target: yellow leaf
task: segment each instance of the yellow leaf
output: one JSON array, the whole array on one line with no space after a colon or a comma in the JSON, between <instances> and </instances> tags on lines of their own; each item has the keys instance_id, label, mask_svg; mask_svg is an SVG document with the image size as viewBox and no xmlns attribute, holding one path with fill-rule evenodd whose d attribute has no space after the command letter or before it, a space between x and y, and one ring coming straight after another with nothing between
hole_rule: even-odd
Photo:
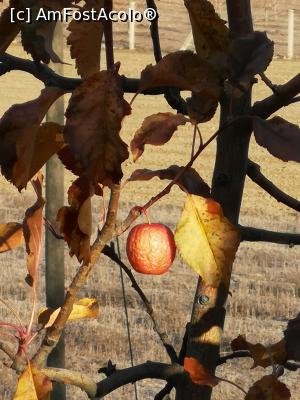
<instances>
[{"instance_id":1,"label":"yellow leaf","mask_svg":"<svg viewBox=\"0 0 300 400\"><path fill-rule=\"evenodd\" d=\"M40 371L28 364L26 368L20 377L18 381L17 388L13 400L50 400L50 394L52 390L52 384L50 380L43 374Z\"/></svg>"},{"instance_id":2,"label":"yellow leaf","mask_svg":"<svg viewBox=\"0 0 300 400\"><path fill-rule=\"evenodd\" d=\"M203 58L207 58L216 52L227 53L229 45L229 30L226 26L226 21L222 20L215 11L214 6L207 0L185 0L185 5L189 13L193 34L196 51L199 56Z\"/></svg>"},{"instance_id":3,"label":"yellow leaf","mask_svg":"<svg viewBox=\"0 0 300 400\"><path fill-rule=\"evenodd\" d=\"M22 229L22 225L18 223L9 223L5 224L0 224L0 253L12 250L22 245L24 241L23 233Z\"/></svg>"},{"instance_id":4,"label":"yellow leaf","mask_svg":"<svg viewBox=\"0 0 300 400\"><path fill-rule=\"evenodd\" d=\"M183 260L201 276L205 283L215 287L219 286L221 281L227 288L229 284L232 264L240 241L240 236L238 231L228 220L223 214L221 206L211 198L206 198L194 195L188 195L182 215L176 229L175 238L176 245Z\"/></svg>"},{"instance_id":5,"label":"yellow leaf","mask_svg":"<svg viewBox=\"0 0 300 400\"><path fill-rule=\"evenodd\" d=\"M97 318L99 315L99 305L96 299L90 298L83 298L78 301L74 304L73 309L67 321L89 318ZM52 326L56 319L60 311L60 308L54 310L48 308L44 308L39 312L38 317L38 323L44 326L44 328L48 328Z\"/></svg>"}]
</instances>

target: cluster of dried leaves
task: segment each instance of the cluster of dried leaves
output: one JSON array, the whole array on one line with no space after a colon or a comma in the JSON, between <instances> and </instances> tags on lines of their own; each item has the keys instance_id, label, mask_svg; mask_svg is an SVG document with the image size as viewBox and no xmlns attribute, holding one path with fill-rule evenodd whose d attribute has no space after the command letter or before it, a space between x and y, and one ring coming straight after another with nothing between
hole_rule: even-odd
<instances>
[{"instance_id":1,"label":"cluster of dried leaves","mask_svg":"<svg viewBox=\"0 0 300 400\"><path fill-rule=\"evenodd\" d=\"M124 98L118 63L106 70L100 71L101 42L104 28L103 23L71 21L68 27L69 34L67 42L82 82L72 93L66 112L65 127L52 122L42 123L51 105L65 93L61 88L45 86L39 97L23 104L14 105L0 118L0 165L2 174L20 191L25 188L30 180L37 174L52 155L58 154L62 164L77 176L68 191L68 205L59 210L57 216L61 232L73 255L87 265L90 261L90 240L92 232L91 199L94 195L102 196L104 187L122 181L122 164L129 156L128 145L119 137L123 119L131 113L131 107ZM185 0L193 31L196 51L178 51L167 55L155 65L148 65L141 73L138 93L156 87L174 87L192 92L187 102L188 117L178 113L162 112L148 116L134 135L129 146L135 162L142 156L146 145L161 146L170 140L179 127L188 124L197 132L197 124L210 120L214 115L224 90L237 99L255 83L254 77L266 70L273 57L273 44L264 33L256 32L231 41L225 22L220 19L209 1ZM187 193L186 203L175 233L176 244L182 257L202 278L208 285L229 287L232 263L238 248L240 239L238 230L224 217L221 206L211 198L209 187L194 169L173 165L163 170L137 169L127 181L149 180L156 177L174 182ZM36 63L61 62L52 47L55 24L35 21L31 24L10 22L10 9L14 6L18 11L30 6L33 17L41 6L56 11L71 5L85 10L104 7L104 0L85 0L83 7L79 1L11 0L9 6L0 16L0 56L4 53L16 36L20 33L23 47ZM42 234L42 213L44 202L42 195L42 181L40 177L32 181L37 195L37 202L26 211L23 223L0 224L0 252L8 251L25 243L28 256L27 264L28 270L27 282L34 287L38 268ZM267 121L253 116L254 135L258 144L265 147L274 156L286 161L300 161L300 128L276 116ZM299 361L299 317L289 322L283 341L272 346L252 345L242 336L231 343L233 350L248 350L254 360L254 366L266 367L285 364L290 359ZM48 399L51 388L50 380L31 366L28 359L27 367L20 378L14 399ZM273 372L254 384L246 396L246 400L284 400L290 398L289 390L278 379L277 368ZM185 358L184 367L196 384L215 385L221 380L208 372L194 359ZM98 305L94 299L81 299L75 304L69 320L98 316ZM59 310L42 310L38 316L37 323L40 328L49 328L54 322ZM32 325L25 331L25 345L32 340ZM22 348L25 352L23 336ZM203 145L201 137L200 151Z\"/></svg>"}]
</instances>

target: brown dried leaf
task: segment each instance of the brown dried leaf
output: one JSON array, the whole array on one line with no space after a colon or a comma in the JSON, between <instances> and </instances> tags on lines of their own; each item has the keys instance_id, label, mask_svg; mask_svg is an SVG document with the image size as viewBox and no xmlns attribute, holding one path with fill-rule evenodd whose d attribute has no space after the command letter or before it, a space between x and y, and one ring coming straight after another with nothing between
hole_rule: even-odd
<instances>
[{"instance_id":1,"label":"brown dried leaf","mask_svg":"<svg viewBox=\"0 0 300 400\"><path fill-rule=\"evenodd\" d=\"M189 374L191 379L195 384L202 385L207 385L212 387L216 386L219 382L219 379L205 368L196 358L190 357L185 357L184 360L184 368Z\"/></svg>"},{"instance_id":2,"label":"brown dried leaf","mask_svg":"<svg viewBox=\"0 0 300 400\"><path fill-rule=\"evenodd\" d=\"M189 90L204 97L204 102L207 97L218 101L221 93L222 79L214 69L211 64L199 57L191 51L187 50L185 51L178 51L167 55L159 62L155 66L149 65L142 71L141 76L139 91L143 91L150 88L164 86L168 86L177 87L182 90Z\"/></svg>"},{"instance_id":3,"label":"brown dried leaf","mask_svg":"<svg viewBox=\"0 0 300 400\"><path fill-rule=\"evenodd\" d=\"M37 200L33 206L26 210L24 219L23 224L23 232L26 245L27 257L27 263L28 275L26 281L30 286L34 285L36 276L38 269L41 255L42 239L43 217L43 209L45 202L44 198L42 196L42 189L43 177L40 173L37 178L31 182L37 196Z\"/></svg>"},{"instance_id":4,"label":"brown dried leaf","mask_svg":"<svg viewBox=\"0 0 300 400\"><path fill-rule=\"evenodd\" d=\"M59 130L59 125L47 125L40 127L41 122L51 105L65 92L60 89L53 87L47 87L41 91L40 96L36 99L25 103L12 106L2 117L0 121L0 161L1 171L5 178L10 181L20 190L25 187L27 183L41 163L41 156L51 156L52 150L54 151L62 144L59 140L56 144L56 129ZM51 143L51 148L47 149L46 146L50 144L46 139L48 135L55 138L55 143ZM36 145L39 149L40 155L35 155ZM45 158L44 162L48 161Z\"/></svg>"},{"instance_id":5,"label":"brown dried leaf","mask_svg":"<svg viewBox=\"0 0 300 400\"><path fill-rule=\"evenodd\" d=\"M16 223L8 223L6 224L0 224L0 253L12 250L22 245L24 241L22 226L22 224Z\"/></svg>"},{"instance_id":6,"label":"brown dried leaf","mask_svg":"<svg viewBox=\"0 0 300 400\"><path fill-rule=\"evenodd\" d=\"M285 339L279 342L274 344L267 347L259 343L253 344L247 341L245 336L240 335L232 341L231 346L233 351L242 350L248 350L250 353L254 361L253 368L260 366L265 368L274 364L278 364L282 365L286 362L287 358Z\"/></svg>"},{"instance_id":7,"label":"brown dried leaf","mask_svg":"<svg viewBox=\"0 0 300 400\"><path fill-rule=\"evenodd\" d=\"M103 24L99 21L78 21L72 20L67 29L70 33L67 40L67 43L70 47L71 58L76 60L76 68L80 76L85 79L100 70L100 63L101 45L103 33ZM83 8L83 10L89 10L92 8L97 11L104 7L104 0L90 0Z\"/></svg>"},{"instance_id":8,"label":"brown dried leaf","mask_svg":"<svg viewBox=\"0 0 300 400\"><path fill-rule=\"evenodd\" d=\"M184 191L189 193L206 197L210 197L210 188L197 172L194 168L190 168L181 176L177 182L178 186ZM127 181L147 181L155 177L157 177L162 180L166 179L169 180L173 180L184 167L180 167L176 165L172 165L166 169L157 170L143 169L138 169L134 171Z\"/></svg>"},{"instance_id":9,"label":"brown dried leaf","mask_svg":"<svg viewBox=\"0 0 300 400\"><path fill-rule=\"evenodd\" d=\"M129 104L124 100L122 87L120 78L116 71L117 66L112 70L99 72L90 77L86 80L73 92L66 114L67 119L64 134L66 143L68 143L72 154L76 160L80 162L86 174L90 179L94 183L110 184L112 182L118 182L123 176L121 168L121 163L129 157L127 146L121 139L119 134L121 127L121 123L124 116L130 114L131 110Z\"/></svg>"},{"instance_id":10,"label":"brown dried leaf","mask_svg":"<svg viewBox=\"0 0 300 400\"><path fill-rule=\"evenodd\" d=\"M53 122L46 122L39 127L34 144L34 148L31 160L29 160L30 164L30 168L28 177L29 181L43 166L46 162L64 146L63 130L63 126Z\"/></svg>"},{"instance_id":11,"label":"brown dried leaf","mask_svg":"<svg viewBox=\"0 0 300 400\"><path fill-rule=\"evenodd\" d=\"M191 22L195 46L197 54L203 58L207 58L212 54L218 52L227 53L229 45L229 30L226 26L226 21L222 20L216 12L213 5L207 0L185 0L184 2L189 14Z\"/></svg>"},{"instance_id":12,"label":"brown dried leaf","mask_svg":"<svg viewBox=\"0 0 300 400\"><path fill-rule=\"evenodd\" d=\"M175 114L168 112L165 113L159 113L146 117L143 122L141 128L138 129L134 135L133 139L131 140L130 147L133 157L134 161L137 161L139 157L143 154L145 144L149 144L153 145L158 146L162 145L166 143L170 140L177 129L179 125L184 125L191 121L182 114Z\"/></svg>"},{"instance_id":13,"label":"brown dried leaf","mask_svg":"<svg viewBox=\"0 0 300 400\"><path fill-rule=\"evenodd\" d=\"M20 30L20 24L16 22L17 23L11 23L11 8L18 8L19 2L18 0L10 0L10 5L1 13L0 20L0 55L4 53L15 38L18 34Z\"/></svg>"},{"instance_id":14,"label":"brown dried leaf","mask_svg":"<svg viewBox=\"0 0 300 400\"><path fill-rule=\"evenodd\" d=\"M287 121L279 116L276 116L271 119L266 121L257 117L253 118L253 126L255 138L258 144L264 147L274 156L284 161L293 161L300 162L300 130L298 126Z\"/></svg>"},{"instance_id":15,"label":"brown dried leaf","mask_svg":"<svg viewBox=\"0 0 300 400\"><path fill-rule=\"evenodd\" d=\"M299 341L300 335L300 312L296 318L289 321L288 324L287 328L284 333L286 343L287 357L289 359L294 360L300 362L300 339Z\"/></svg>"},{"instance_id":16,"label":"brown dried leaf","mask_svg":"<svg viewBox=\"0 0 300 400\"><path fill-rule=\"evenodd\" d=\"M249 390L248 394L246 395L245 400L288 400L291 398L291 394L289 390L286 385L278 380L278 378L273 375L266 375L261 379L254 384Z\"/></svg>"},{"instance_id":17,"label":"brown dried leaf","mask_svg":"<svg viewBox=\"0 0 300 400\"><path fill-rule=\"evenodd\" d=\"M231 42L228 59L229 78L233 85L237 84L246 90L250 87L254 76L265 71L272 60L274 52L274 44L267 36L265 32L255 32L235 39Z\"/></svg>"},{"instance_id":18,"label":"brown dried leaf","mask_svg":"<svg viewBox=\"0 0 300 400\"><path fill-rule=\"evenodd\" d=\"M84 176L82 176L75 181L74 181L68 191L68 202L70 206L63 207L58 211L57 220L60 225L60 231L64 236L64 238L70 249L70 256L74 255L78 258L79 262L89 263L90 259L90 240L92 228L91 199L93 192L89 180Z\"/></svg>"},{"instance_id":19,"label":"brown dried leaf","mask_svg":"<svg viewBox=\"0 0 300 400\"><path fill-rule=\"evenodd\" d=\"M80 176L84 171L82 166L78 160L76 160L71 152L70 147L69 145L65 145L57 154L60 160L66 168L70 171L75 175Z\"/></svg>"},{"instance_id":20,"label":"brown dried leaf","mask_svg":"<svg viewBox=\"0 0 300 400\"><path fill-rule=\"evenodd\" d=\"M197 94L193 92L191 97L186 99L187 107L188 114L191 119L197 123L201 123L206 122L212 119L217 109L218 105L218 99L211 97L206 97Z\"/></svg>"},{"instance_id":21,"label":"brown dried leaf","mask_svg":"<svg viewBox=\"0 0 300 400\"><path fill-rule=\"evenodd\" d=\"M54 51L53 48L53 40L56 23L55 21L45 21L44 19L36 20L38 14L43 7L47 13L47 10L60 11L65 7L71 6L72 0L53 1L41 0L23 0L24 7L30 7L31 11L31 17L32 21L30 24L24 23L21 24L21 32L22 44L25 51L30 54L35 62L41 62L48 63L51 61L55 63L62 63L62 61Z\"/></svg>"}]
</instances>

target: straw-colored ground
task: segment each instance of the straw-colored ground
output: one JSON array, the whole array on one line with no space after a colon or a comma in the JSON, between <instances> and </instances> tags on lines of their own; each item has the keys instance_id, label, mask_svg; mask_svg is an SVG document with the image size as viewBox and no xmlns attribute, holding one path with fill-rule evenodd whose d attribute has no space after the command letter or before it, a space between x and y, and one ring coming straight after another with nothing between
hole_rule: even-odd
<instances>
[{"instance_id":1,"label":"straw-colored ground","mask_svg":"<svg viewBox=\"0 0 300 400\"><path fill-rule=\"evenodd\" d=\"M300 280L299 268L300 254L299 248L266 244L245 244L241 245L235 263L231 289L232 293L227 306L228 314L225 329L223 351L229 351L229 341L240 333L245 333L250 341L261 341L266 344L280 339L286 320L296 315L299 310ZM101 315L97 321L69 324L66 339L67 344L66 357L67 366L80 370L97 377L97 370L104 360L112 359L121 368L130 364L119 269L102 257L80 293L85 296L95 296L101 305ZM178 350L185 325L189 318L197 276L177 258L174 266L168 274L162 277L136 276L151 300L162 325L168 332ZM278 203L247 179L240 223L274 230L295 232L299 227L299 217L297 213ZM167 361L165 354L139 299L126 280L126 286L135 364L149 359ZM9 300L19 312L25 321L30 311L30 292L24 282L25 272L24 251L20 249L10 253L1 255L0 297ZM162 168L174 164L183 165L189 159L192 134L190 128L181 128L168 145L161 148L148 147L136 166L128 160L124 169L126 177L136 168ZM264 173L290 195L300 198L298 180L299 166L294 163L283 163L270 156L253 141L250 150L251 158L260 164ZM42 85L29 75L21 72L12 72L0 78L0 115L13 103L29 100L37 96ZM21 220L25 208L31 203L33 197L31 189L21 194L2 178L0 184L0 222ZM139 96L134 104L133 113L126 121L122 134L127 143L146 115L169 109L163 98ZM128 184L124 190L119 217L123 219L133 204L141 205L164 186L164 182L154 180L149 183ZM185 195L177 189L173 189L170 195L151 208L151 220L163 222L175 228ZM251 361L231 361L218 371L218 375L234 381L246 388L265 372L260 368L250 371ZM116 58L122 61L121 73L135 78L141 68L152 61L152 54L124 51L117 52ZM268 75L275 83L283 83L299 71L299 62L275 61L268 71ZM16 380L15 374L1 364L0 369L0 398L11 399ZM207 182L211 179L215 148L214 143L194 165ZM214 392L214 400L243 399L242 394L228 384L221 384ZM147 400L153 398L161 384L148 381L138 383L139 399ZM288 383L296 400L300 389L299 373L286 373L282 380ZM281 115L292 122L300 124L299 106L295 105L281 111ZM133 386L113 392L107 399L134 399ZM75 273L77 265L76 260L70 260L66 252L66 286ZM209 137L217 127L218 119L217 115L214 120L202 127L203 136ZM255 87L254 99L261 98L269 94L269 90L260 83ZM70 389L68 399L80 400L86 397L78 390ZM39 305L43 305L43 264L40 276ZM4 308L0 308L0 321L10 319ZM95 203L95 219L101 217L101 205ZM65 66L65 74L70 76L74 73L71 67ZM66 174L66 189L73 177ZM125 261L124 242L125 238L121 238L121 245ZM14 54L20 54L18 47L13 47Z\"/></svg>"}]
</instances>

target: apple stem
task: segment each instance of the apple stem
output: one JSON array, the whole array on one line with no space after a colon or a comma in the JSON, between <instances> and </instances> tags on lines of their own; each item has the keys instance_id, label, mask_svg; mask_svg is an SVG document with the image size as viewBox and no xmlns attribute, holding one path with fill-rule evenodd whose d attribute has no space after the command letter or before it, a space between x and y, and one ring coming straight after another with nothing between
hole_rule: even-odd
<instances>
[{"instance_id":1,"label":"apple stem","mask_svg":"<svg viewBox=\"0 0 300 400\"><path fill-rule=\"evenodd\" d=\"M148 224L151 224L151 221L149 217L148 212L146 208L142 208L142 211L147 220Z\"/></svg>"}]
</instances>

